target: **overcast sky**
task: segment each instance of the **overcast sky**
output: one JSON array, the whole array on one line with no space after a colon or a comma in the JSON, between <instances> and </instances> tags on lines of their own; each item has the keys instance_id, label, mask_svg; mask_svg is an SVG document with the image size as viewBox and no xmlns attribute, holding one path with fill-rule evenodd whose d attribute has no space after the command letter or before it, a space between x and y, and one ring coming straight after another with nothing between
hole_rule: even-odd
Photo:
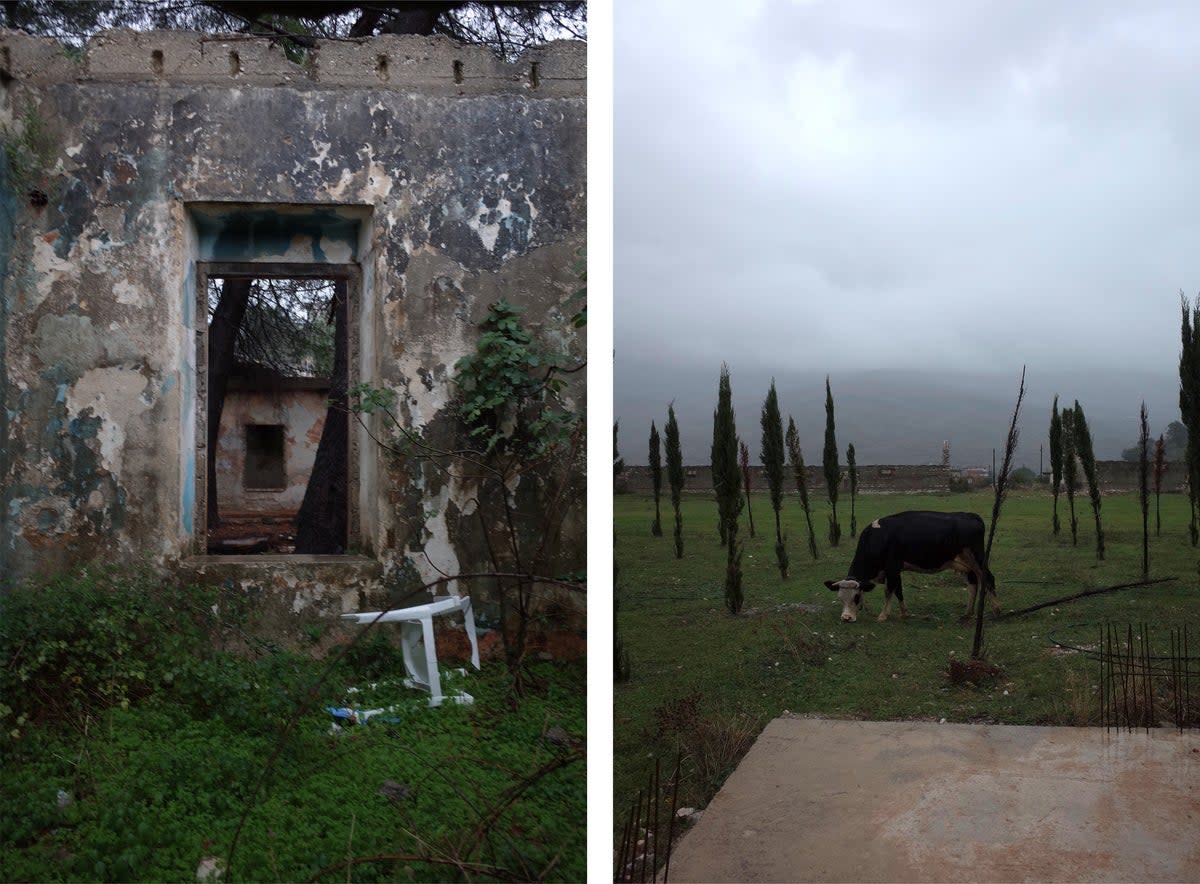
<instances>
[{"instance_id":1,"label":"overcast sky","mask_svg":"<svg viewBox=\"0 0 1200 884\"><path fill-rule=\"evenodd\" d=\"M1011 409L1022 364L1029 366L1031 419L1023 427L1035 460L1054 392L1074 399L1086 385L1088 412L1128 413L1130 442L1141 396L1148 400L1155 434L1177 416L1180 289L1194 297L1200 283L1200 4L1145 2L761 2L701 4L645 0L616 7L614 67L614 406L630 463L642 463L650 418L663 422L668 401L696 401L702 413L679 416L692 429L687 461L706 461L720 363L730 364L741 433L755 439L759 407L771 376L819 403L825 375L855 391L879 371L1003 386ZM862 437L870 432L870 403L839 400ZM796 420L810 425L807 460L818 460L823 411ZM930 398L935 392L914 381L893 397ZM873 462L891 461L877 426ZM989 432L1001 446L1008 413ZM931 437L953 436L953 426L929 428Z\"/></svg>"}]
</instances>

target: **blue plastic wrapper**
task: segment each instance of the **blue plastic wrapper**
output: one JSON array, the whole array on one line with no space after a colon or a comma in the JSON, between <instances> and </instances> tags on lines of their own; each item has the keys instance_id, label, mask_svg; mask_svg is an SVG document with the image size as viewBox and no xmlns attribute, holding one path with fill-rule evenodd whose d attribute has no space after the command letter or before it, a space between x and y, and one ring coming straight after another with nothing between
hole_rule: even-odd
<instances>
[{"instance_id":1,"label":"blue plastic wrapper","mask_svg":"<svg viewBox=\"0 0 1200 884\"><path fill-rule=\"evenodd\" d=\"M342 726L354 726L360 724L365 724L375 720L390 724L399 724L402 719L385 714L394 710L388 709L382 709L364 710L347 707L326 707L334 720L334 724Z\"/></svg>"}]
</instances>

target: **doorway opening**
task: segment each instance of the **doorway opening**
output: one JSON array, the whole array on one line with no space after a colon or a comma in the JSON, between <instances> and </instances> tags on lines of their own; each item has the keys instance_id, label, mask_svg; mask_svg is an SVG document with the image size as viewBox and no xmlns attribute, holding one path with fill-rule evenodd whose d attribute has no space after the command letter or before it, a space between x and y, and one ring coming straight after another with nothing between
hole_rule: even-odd
<instances>
[{"instance_id":1,"label":"doorway opening","mask_svg":"<svg viewBox=\"0 0 1200 884\"><path fill-rule=\"evenodd\" d=\"M356 267L342 265L200 263L197 276L196 552L211 555L343 555L355 546L358 521L349 488L357 466L357 454L350 430L346 391L357 381L353 370L358 287Z\"/></svg>"}]
</instances>

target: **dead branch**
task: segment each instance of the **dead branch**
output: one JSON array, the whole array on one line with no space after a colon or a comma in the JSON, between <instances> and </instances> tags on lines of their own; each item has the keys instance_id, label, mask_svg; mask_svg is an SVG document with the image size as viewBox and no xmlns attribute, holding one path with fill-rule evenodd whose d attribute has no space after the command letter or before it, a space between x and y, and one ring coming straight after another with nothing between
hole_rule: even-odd
<instances>
[{"instance_id":1,"label":"dead branch","mask_svg":"<svg viewBox=\"0 0 1200 884\"><path fill-rule=\"evenodd\" d=\"M1081 598L1124 589L1176 581L1176 576L1167 577L1121 584L1102 588L1096 588L1053 600L1015 611L1007 612L1001 615L1000 619L1005 619L1022 615L1045 608Z\"/></svg>"}]
</instances>

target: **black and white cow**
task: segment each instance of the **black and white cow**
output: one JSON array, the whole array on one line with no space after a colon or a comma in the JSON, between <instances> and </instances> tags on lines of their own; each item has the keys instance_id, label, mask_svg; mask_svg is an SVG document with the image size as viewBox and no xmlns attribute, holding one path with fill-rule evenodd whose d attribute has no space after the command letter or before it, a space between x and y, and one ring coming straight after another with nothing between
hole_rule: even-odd
<instances>
[{"instance_id":1,"label":"black and white cow","mask_svg":"<svg viewBox=\"0 0 1200 884\"><path fill-rule=\"evenodd\" d=\"M825 582L826 587L838 594L843 606L841 619L846 622L855 622L866 591L870 591L878 583L885 583L885 603L877 620L886 621L893 594L899 603L902 616L908 615L903 598L901 570L929 573L952 569L966 575L969 591L967 617L973 610L978 586L982 584L990 594L994 611L998 616L1000 609L996 595L994 575L984 566L984 521L978 514L962 512L947 513L920 511L909 511L877 519L862 531L855 555L845 579Z\"/></svg>"}]
</instances>

